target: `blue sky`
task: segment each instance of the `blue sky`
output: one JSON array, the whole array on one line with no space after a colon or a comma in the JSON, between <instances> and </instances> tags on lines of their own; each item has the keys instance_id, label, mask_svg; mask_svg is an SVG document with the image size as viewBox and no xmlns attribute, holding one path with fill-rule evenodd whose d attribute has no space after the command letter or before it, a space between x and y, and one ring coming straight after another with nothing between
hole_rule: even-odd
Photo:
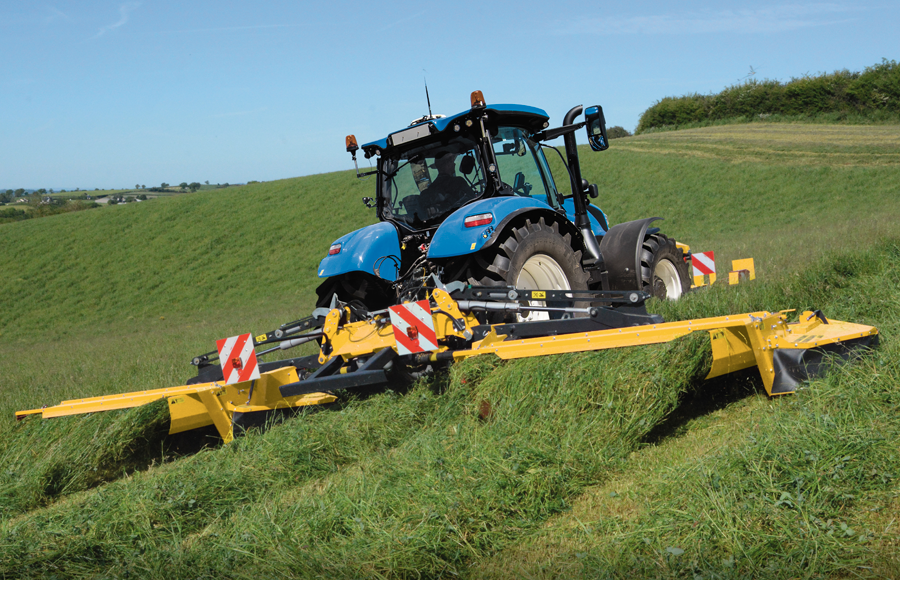
<instances>
[{"instance_id":1,"label":"blue sky","mask_svg":"<svg viewBox=\"0 0 900 610\"><path fill-rule=\"evenodd\" d=\"M454 114L467 108L470 91L481 88L489 103L522 103L546 109L554 126L573 105L603 104L608 124L634 129L642 112L661 97L714 92L743 80L754 70L756 79L781 79L842 69L859 70L887 59L900 59L900 3L894 2L660 2L446 2L387 2L265 2L117 0L34 2L0 0L0 188L107 188L187 182L233 183L276 179L352 168L343 137L352 132L363 142L379 138L427 112L422 78L427 77L434 113Z\"/></svg>"}]
</instances>

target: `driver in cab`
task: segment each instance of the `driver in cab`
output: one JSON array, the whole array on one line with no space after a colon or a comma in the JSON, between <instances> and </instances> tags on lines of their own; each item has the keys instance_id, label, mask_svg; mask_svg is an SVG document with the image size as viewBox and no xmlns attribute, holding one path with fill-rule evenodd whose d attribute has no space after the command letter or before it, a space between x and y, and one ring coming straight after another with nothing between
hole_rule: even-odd
<instances>
[{"instance_id":1,"label":"driver in cab","mask_svg":"<svg viewBox=\"0 0 900 610\"><path fill-rule=\"evenodd\" d=\"M475 196L475 192L464 178L456 174L456 164L457 154L448 152L438 156L430 167L438 170L438 175L427 189L422 192L421 197L430 217L436 217L454 208L460 203L470 200Z\"/></svg>"}]
</instances>

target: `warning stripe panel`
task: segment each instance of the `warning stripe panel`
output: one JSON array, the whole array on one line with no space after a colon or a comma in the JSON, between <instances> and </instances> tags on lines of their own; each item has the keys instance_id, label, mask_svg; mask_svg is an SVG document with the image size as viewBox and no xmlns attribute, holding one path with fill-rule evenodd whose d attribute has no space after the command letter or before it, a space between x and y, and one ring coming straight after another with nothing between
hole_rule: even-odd
<instances>
[{"instance_id":1,"label":"warning stripe panel","mask_svg":"<svg viewBox=\"0 0 900 610\"><path fill-rule=\"evenodd\" d=\"M398 353L413 353L437 350L437 338L434 332L433 323L430 316L426 319L422 319L425 310L421 308L422 302L413 307L409 307L410 304L396 306L391 316L391 322L394 326L394 336L397 341ZM427 301L423 305L428 306Z\"/></svg>"},{"instance_id":2,"label":"warning stripe panel","mask_svg":"<svg viewBox=\"0 0 900 610\"><path fill-rule=\"evenodd\" d=\"M220 363L223 373L223 378L226 383L231 383L229 380L232 375L234 368L231 361L232 357L231 355L236 349L241 350L243 346L243 335L232 337L223 340L217 341Z\"/></svg>"},{"instance_id":3,"label":"warning stripe panel","mask_svg":"<svg viewBox=\"0 0 900 610\"><path fill-rule=\"evenodd\" d=\"M716 274L715 268L714 251L708 251L710 252L696 253L692 253L692 259L693 275L698 276Z\"/></svg>"},{"instance_id":4,"label":"warning stripe panel","mask_svg":"<svg viewBox=\"0 0 900 610\"><path fill-rule=\"evenodd\" d=\"M420 343L424 341L435 347L431 348L436 350L437 342L436 334L432 326L433 322L430 311L427 314L427 320L423 314L424 310L421 304L422 302L418 302L399 307L396 312L408 325L415 326L418 330L420 339Z\"/></svg>"},{"instance_id":5,"label":"warning stripe panel","mask_svg":"<svg viewBox=\"0 0 900 610\"><path fill-rule=\"evenodd\" d=\"M219 354L220 365L223 372L223 379L225 384L230 384L259 379L260 374L251 333L222 339L217 341L217 350ZM240 359L240 366L236 368L234 358Z\"/></svg>"},{"instance_id":6,"label":"warning stripe panel","mask_svg":"<svg viewBox=\"0 0 900 610\"><path fill-rule=\"evenodd\" d=\"M398 354L403 355L428 351L433 351L438 348L437 339L432 316L430 310L430 304L426 299L415 303L408 303L390 307L389 311Z\"/></svg>"}]
</instances>

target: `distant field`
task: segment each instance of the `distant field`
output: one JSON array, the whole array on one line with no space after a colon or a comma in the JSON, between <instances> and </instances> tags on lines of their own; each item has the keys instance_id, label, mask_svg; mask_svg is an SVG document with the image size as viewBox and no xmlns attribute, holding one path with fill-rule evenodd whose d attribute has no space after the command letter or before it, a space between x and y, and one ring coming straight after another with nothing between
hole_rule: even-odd
<instances>
[{"instance_id":1,"label":"distant field","mask_svg":"<svg viewBox=\"0 0 900 610\"><path fill-rule=\"evenodd\" d=\"M167 437L166 405L82 417L14 422L12 412L72 398L181 384L192 374L189 357L211 350L216 339L240 332L260 332L308 314L314 303L317 264L334 238L375 220L360 200L375 188L349 171L249 185L0 225L0 571L3 578L897 578L900 574L899 486L900 304L893 285L900 260L900 127L750 124L668 132L618 139L601 155L581 150L586 178L600 186L599 202L613 223L649 216L664 216L658 227L696 250L715 250L718 264L749 256L757 260L757 282L702 291L676 303L649 306L671 320L765 309L820 308L830 317L879 326L883 343L875 354L785 398L768 399L755 373L704 381L709 354L702 336L662 346L504 362L475 358L407 391L345 401L341 410L310 412L231 444ZM488 404L490 419L477 416Z\"/></svg>"},{"instance_id":2,"label":"distant field","mask_svg":"<svg viewBox=\"0 0 900 610\"><path fill-rule=\"evenodd\" d=\"M819 124L749 123L745 124L661 132L651 137L637 137L619 140L616 144L623 150L651 151L661 154L675 154L723 160L734 162L783 163L796 166L900 166L900 125L873 125L855 126Z\"/></svg>"},{"instance_id":3,"label":"distant field","mask_svg":"<svg viewBox=\"0 0 900 610\"><path fill-rule=\"evenodd\" d=\"M754 257L768 276L790 272L819 258L826 251L851 251L896 233L895 213L900 187L900 126L843 126L800 124L767 125L754 123L659 133L614 140L611 148L603 154L587 155L587 175L601 186L600 204L614 222L640 217L663 216L660 228L699 251L713 250L725 260Z\"/></svg>"}]
</instances>

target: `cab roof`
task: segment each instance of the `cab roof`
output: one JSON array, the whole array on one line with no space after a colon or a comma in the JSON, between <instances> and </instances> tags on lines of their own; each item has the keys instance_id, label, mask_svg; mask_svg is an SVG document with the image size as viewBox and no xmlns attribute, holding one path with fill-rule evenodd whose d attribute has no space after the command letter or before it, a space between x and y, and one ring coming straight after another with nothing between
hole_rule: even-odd
<instances>
[{"instance_id":1,"label":"cab roof","mask_svg":"<svg viewBox=\"0 0 900 610\"><path fill-rule=\"evenodd\" d=\"M367 143L361 147L369 157L377 153L394 147L391 136L409 130L427 125L430 133L417 139L433 136L452 128L454 124L462 122L468 117L475 114L483 113L487 115L489 123L502 126L520 127L532 135L549 126L549 115L541 109L531 106L511 104L497 104L486 106L482 108L473 108L449 117L431 119L388 134L385 138ZM397 145L403 148L410 148L413 143L403 146Z\"/></svg>"}]
</instances>

